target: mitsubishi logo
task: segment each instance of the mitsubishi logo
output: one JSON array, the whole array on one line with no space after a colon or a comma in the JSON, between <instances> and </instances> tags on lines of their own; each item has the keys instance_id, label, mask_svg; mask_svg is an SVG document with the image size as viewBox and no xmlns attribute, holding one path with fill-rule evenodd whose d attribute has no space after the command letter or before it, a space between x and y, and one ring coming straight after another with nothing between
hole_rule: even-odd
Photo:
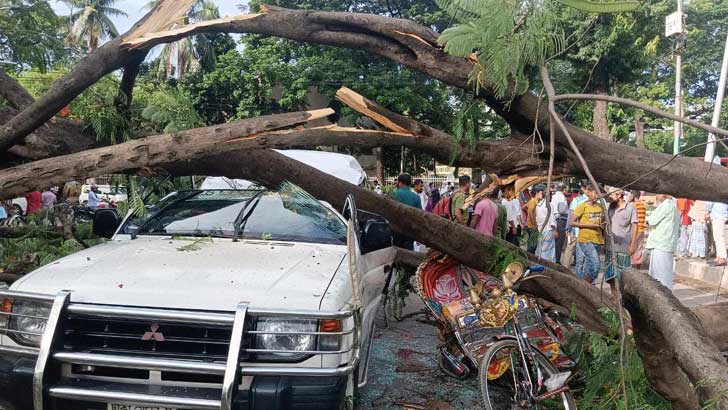
<instances>
[{"instance_id":1,"label":"mitsubishi logo","mask_svg":"<svg viewBox=\"0 0 728 410\"><path fill-rule=\"evenodd\" d=\"M159 342L164 342L165 340L164 335L160 332L156 331L159 329L159 325L157 323L153 323L149 326L151 331L145 332L143 336L142 335L142 340L149 341L147 340L152 340L152 339Z\"/></svg>"}]
</instances>

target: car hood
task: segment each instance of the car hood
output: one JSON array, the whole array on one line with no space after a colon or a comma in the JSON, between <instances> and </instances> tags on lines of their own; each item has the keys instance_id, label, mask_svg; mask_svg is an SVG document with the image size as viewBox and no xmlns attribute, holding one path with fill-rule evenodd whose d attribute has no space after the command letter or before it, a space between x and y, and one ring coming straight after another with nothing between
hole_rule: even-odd
<instances>
[{"instance_id":1,"label":"car hood","mask_svg":"<svg viewBox=\"0 0 728 410\"><path fill-rule=\"evenodd\" d=\"M248 302L253 306L318 310L322 297L334 275L346 255L346 247L334 245L256 241L233 242L228 239L174 239L170 237L139 237L133 240L116 240L76 253L45 266L24 277L11 287L15 290L53 294L61 290L70 290L72 302L134 306L230 311L240 302Z\"/></svg>"}]
</instances>

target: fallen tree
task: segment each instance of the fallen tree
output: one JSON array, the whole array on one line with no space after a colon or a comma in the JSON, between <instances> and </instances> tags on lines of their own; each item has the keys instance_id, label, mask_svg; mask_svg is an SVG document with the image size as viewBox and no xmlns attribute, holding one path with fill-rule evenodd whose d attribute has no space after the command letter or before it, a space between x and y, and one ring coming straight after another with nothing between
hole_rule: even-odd
<instances>
[{"instance_id":1,"label":"fallen tree","mask_svg":"<svg viewBox=\"0 0 728 410\"><path fill-rule=\"evenodd\" d=\"M299 185L317 197L335 205L342 205L347 194L354 194L359 207L389 218L395 231L406 233L429 246L453 256L468 266L489 272L505 251L522 254L522 250L500 240L482 235L472 230L438 217L398 203L369 191L364 190L271 151L260 151L255 153L243 152L199 160L192 163L174 163L162 166L173 175L204 174L254 179L269 186L276 186L287 180ZM694 409L718 399L719 408L725 408L725 398L714 395L728 387L728 370L722 357L715 344L707 338L704 328L668 290L642 272L632 271L625 275L624 285L625 305L632 316L649 322L639 322L639 331L645 331L645 338L638 338L638 347L642 357L652 358L651 363L661 363L663 366L647 367L653 372L648 374L655 388L667 398L672 400L675 409ZM548 268L544 272L548 278L524 283L523 290L568 309L576 308L578 321L597 331L605 329L597 310L603 307L613 307L609 299L593 286L571 274ZM694 365L687 347L700 352ZM643 344L643 340L656 340L659 346ZM696 396L693 392L695 385L700 385ZM708 379L713 384L709 387L704 385ZM671 380L672 384L664 384L664 380Z\"/></svg>"},{"instance_id":2,"label":"fallen tree","mask_svg":"<svg viewBox=\"0 0 728 410\"><path fill-rule=\"evenodd\" d=\"M395 61L456 87L470 89L469 75L473 67L469 60L447 55L437 43L438 34L411 21L373 15L263 7L262 13L229 17L181 27L173 30L150 31L152 27L145 26L102 46L79 63L72 72L56 81L49 92L0 128L0 149L18 143L86 88L105 75L134 61L139 52L145 52L156 45L204 32L256 33L333 46L360 49ZM655 171L656 166L671 160L670 156L599 139L585 131L569 125L570 132L596 178L611 185L619 186L636 181L634 188L698 199L728 201L728 185L722 183L728 176L728 170L711 166L696 159L678 157L669 166ZM479 95L509 123L514 134L528 138L536 126L544 139L550 138L547 111L542 101L532 93L517 96L508 104L494 97L493 87L486 83L479 90ZM583 171L563 135L558 131L555 136L559 165L564 174L582 175ZM531 172L545 173L549 152L538 155L539 161L531 165ZM146 18L153 19L156 13L153 9Z\"/></svg>"}]
</instances>

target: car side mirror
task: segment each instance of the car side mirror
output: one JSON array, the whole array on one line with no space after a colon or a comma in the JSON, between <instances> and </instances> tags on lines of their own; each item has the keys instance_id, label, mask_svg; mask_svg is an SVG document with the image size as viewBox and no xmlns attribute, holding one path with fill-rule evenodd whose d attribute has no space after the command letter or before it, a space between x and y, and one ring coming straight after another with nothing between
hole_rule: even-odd
<instances>
[{"instance_id":1,"label":"car side mirror","mask_svg":"<svg viewBox=\"0 0 728 410\"><path fill-rule=\"evenodd\" d=\"M362 235L361 248L361 253L364 254L387 248L392 246L392 233L388 222L372 220L366 222Z\"/></svg>"},{"instance_id":2,"label":"car side mirror","mask_svg":"<svg viewBox=\"0 0 728 410\"><path fill-rule=\"evenodd\" d=\"M97 209L94 214L93 221L93 231L95 235L110 239L114 235L121 223L121 220L116 209Z\"/></svg>"}]
</instances>

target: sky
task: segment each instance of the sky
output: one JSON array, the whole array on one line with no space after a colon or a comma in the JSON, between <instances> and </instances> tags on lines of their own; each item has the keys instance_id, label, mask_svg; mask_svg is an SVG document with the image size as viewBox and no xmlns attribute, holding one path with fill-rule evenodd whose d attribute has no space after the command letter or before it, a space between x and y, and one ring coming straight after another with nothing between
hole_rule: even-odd
<instances>
[{"instance_id":1,"label":"sky","mask_svg":"<svg viewBox=\"0 0 728 410\"><path fill-rule=\"evenodd\" d=\"M111 17L119 33L124 33L147 12L143 7L149 0L117 0L113 7L122 10L128 14L128 17ZM247 4L247 0L214 0L220 10L221 18L229 15L233 15L241 13L237 7L238 4ZM59 0L50 0L49 3L58 15L69 15L69 7L63 2Z\"/></svg>"}]
</instances>

